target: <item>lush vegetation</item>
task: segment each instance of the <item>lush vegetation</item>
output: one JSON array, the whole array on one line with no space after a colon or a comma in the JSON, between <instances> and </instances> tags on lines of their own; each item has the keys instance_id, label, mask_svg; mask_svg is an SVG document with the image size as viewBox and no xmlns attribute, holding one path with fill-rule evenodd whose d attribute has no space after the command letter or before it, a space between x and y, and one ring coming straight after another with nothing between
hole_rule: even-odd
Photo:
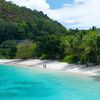
<instances>
[{"instance_id":1,"label":"lush vegetation","mask_svg":"<svg viewBox=\"0 0 100 100\"><path fill-rule=\"evenodd\" d=\"M93 65L100 64L100 29L96 29L96 27L92 27L91 29L87 30L77 30L79 29L71 30L73 29L68 30L56 21L54 21L48 17L49 16L43 14L43 12L39 12L35 10L33 11L24 7L20 7L10 2L6 2L5 0L0 0L0 58L17 58L26 59L31 58L50 59L56 59L70 63L82 64L86 64L87 65L90 63L95 64Z\"/></svg>"}]
</instances>

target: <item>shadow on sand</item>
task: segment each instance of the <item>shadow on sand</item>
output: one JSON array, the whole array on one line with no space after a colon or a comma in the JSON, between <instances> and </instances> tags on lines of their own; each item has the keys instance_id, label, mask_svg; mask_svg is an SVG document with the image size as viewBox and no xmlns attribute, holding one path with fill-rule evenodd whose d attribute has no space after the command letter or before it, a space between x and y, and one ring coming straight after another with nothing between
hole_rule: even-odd
<instances>
[{"instance_id":1,"label":"shadow on sand","mask_svg":"<svg viewBox=\"0 0 100 100\"><path fill-rule=\"evenodd\" d=\"M78 70L81 70L81 72L93 71L95 68L94 67L86 67L85 65L84 66L77 65L75 66L76 65L71 64L63 67L63 69L61 70L66 71L66 70L74 70L75 68L78 68ZM100 68L99 67L96 67L97 70L96 69L94 73L98 75L92 75L92 76L89 76L90 78L93 79L95 82L100 82ZM76 66L78 66L76 67Z\"/></svg>"},{"instance_id":2,"label":"shadow on sand","mask_svg":"<svg viewBox=\"0 0 100 100\"><path fill-rule=\"evenodd\" d=\"M91 76L89 77L92 78L94 81L99 82L100 82L100 69L99 71L95 71L97 72L95 73L99 75Z\"/></svg>"},{"instance_id":3,"label":"shadow on sand","mask_svg":"<svg viewBox=\"0 0 100 100\"><path fill-rule=\"evenodd\" d=\"M36 63L32 65L27 65L30 67L32 67L45 64L52 64L52 62L56 63L56 61L52 60L43 60L41 61ZM6 64L17 64L18 65L19 63L19 66L21 62L25 62L29 60L23 60L17 59L19 60L10 61L3 63ZM34 63L34 58L33 61Z\"/></svg>"},{"instance_id":4,"label":"shadow on sand","mask_svg":"<svg viewBox=\"0 0 100 100\"><path fill-rule=\"evenodd\" d=\"M90 76L90 78L91 78L96 82L100 82L100 75L96 75L94 76Z\"/></svg>"}]
</instances>

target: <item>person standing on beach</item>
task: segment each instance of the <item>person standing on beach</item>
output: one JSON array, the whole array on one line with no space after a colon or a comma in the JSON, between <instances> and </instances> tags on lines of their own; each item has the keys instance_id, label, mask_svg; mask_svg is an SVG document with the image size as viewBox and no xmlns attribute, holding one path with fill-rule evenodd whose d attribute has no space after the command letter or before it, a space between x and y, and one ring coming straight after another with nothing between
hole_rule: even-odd
<instances>
[{"instance_id":1,"label":"person standing on beach","mask_svg":"<svg viewBox=\"0 0 100 100\"><path fill-rule=\"evenodd\" d=\"M45 68L47 68L45 63L44 65L43 63L43 68L47 69Z\"/></svg>"},{"instance_id":2,"label":"person standing on beach","mask_svg":"<svg viewBox=\"0 0 100 100\"><path fill-rule=\"evenodd\" d=\"M44 67L47 68L46 65L46 63Z\"/></svg>"}]
</instances>

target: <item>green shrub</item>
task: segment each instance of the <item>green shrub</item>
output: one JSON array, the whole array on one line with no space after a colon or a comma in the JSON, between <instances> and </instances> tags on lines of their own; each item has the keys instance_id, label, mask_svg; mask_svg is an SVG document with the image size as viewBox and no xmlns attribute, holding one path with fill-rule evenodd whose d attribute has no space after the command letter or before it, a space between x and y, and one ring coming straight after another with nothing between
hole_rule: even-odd
<instances>
[{"instance_id":1,"label":"green shrub","mask_svg":"<svg viewBox=\"0 0 100 100\"><path fill-rule=\"evenodd\" d=\"M88 63L88 57L86 55L82 55L80 58L81 64L85 64Z\"/></svg>"},{"instance_id":2,"label":"green shrub","mask_svg":"<svg viewBox=\"0 0 100 100\"><path fill-rule=\"evenodd\" d=\"M33 57L35 54L36 44L31 41L27 40L23 42L18 44L17 47L16 58L24 59L28 59L33 58Z\"/></svg>"},{"instance_id":3,"label":"green shrub","mask_svg":"<svg viewBox=\"0 0 100 100\"><path fill-rule=\"evenodd\" d=\"M48 56L46 54L42 54L40 58L41 60L48 59Z\"/></svg>"},{"instance_id":4,"label":"green shrub","mask_svg":"<svg viewBox=\"0 0 100 100\"><path fill-rule=\"evenodd\" d=\"M0 55L0 59L5 59L5 57Z\"/></svg>"},{"instance_id":5,"label":"green shrub","mask_svg":"<svg viewBox=\"0 0 100 100\"><path fill-rule=\"evenodd\" d=\"M77 57L76 57L72 55L68 55L64 57L63 60L64 62L71 63L77 63L78 62Z\"/></svg>"}]
</instances>

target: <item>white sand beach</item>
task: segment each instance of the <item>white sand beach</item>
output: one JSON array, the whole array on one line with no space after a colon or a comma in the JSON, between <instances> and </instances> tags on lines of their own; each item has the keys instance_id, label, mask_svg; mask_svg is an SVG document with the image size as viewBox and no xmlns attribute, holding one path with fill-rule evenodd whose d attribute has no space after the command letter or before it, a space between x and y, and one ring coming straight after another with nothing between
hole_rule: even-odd
<instances>
[{"instance_id":1,"label":"white sand beach","mask_svg":"<svg viewBox=\"0 0 100 100\"><path fill-rule=\"evenodd\" d=\"M0 64L14 65L19 66L32 67L30 68L34 67L43 68L43 65L46 64L46 68L49 69L57 70L64 71L72 72L76 73L74 72L78 73L89 74L96 75L100 75L100 65L92 67L87 67L84 65L78 65L70 64L63 62L56 61L50 60L43 60L35 59L25 60L15 59L11 60L7 59L0 59Z\"/></svg>"}]
</instances>

